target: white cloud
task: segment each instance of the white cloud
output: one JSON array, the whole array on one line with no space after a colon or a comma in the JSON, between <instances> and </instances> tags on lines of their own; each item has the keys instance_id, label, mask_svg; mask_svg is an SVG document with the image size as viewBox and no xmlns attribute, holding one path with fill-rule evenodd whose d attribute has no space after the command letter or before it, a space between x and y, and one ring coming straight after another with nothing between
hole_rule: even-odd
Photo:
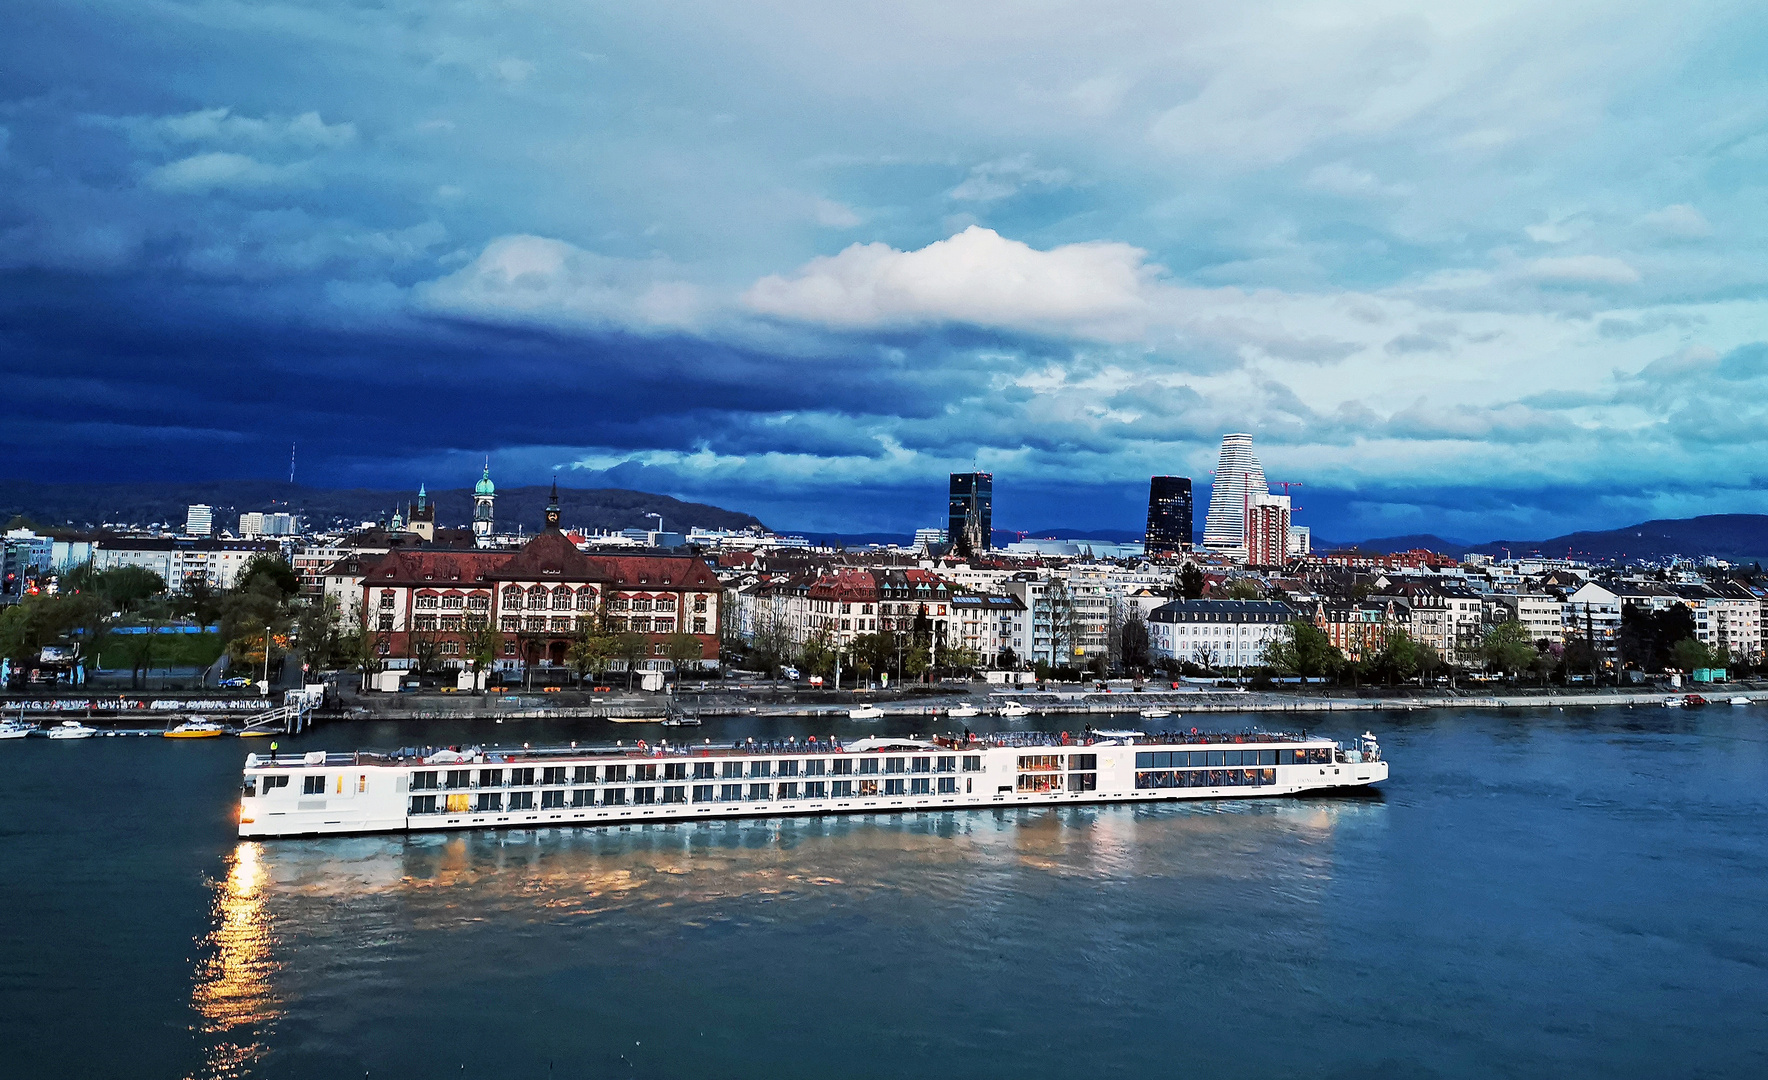
<instances>
[{"instance_id":1,"label":"white cloud","mask_svg":"<svg viewBox=\"0 0 1768 1080\"><path fill-rule=\"evenodd\" d=\"M849 206L821 197L812 200L812 216L818 224L833 228L849 228L862 224L863 218Z\"/></svg>"},{"instance_id":2,"label":"white cloud","mask_svg":"<svg viewBox=\"0 0 1768 1080\"><path fill-rule=\"evenodd\" d=\"M219 107L159 118L150 125L156 133L173 141L230 145L284 146L312 150L336 148L353 142L358 135L354 123L326 124L317 112L310 111L288 119L256 118L234 114L230 108Z\"/></svg>"},{"instance_id":3,"label":"white cloud","mask_svg":"<svg viewBox=\"0 0 1768 1080\"><path fill-rule=\"evenodd\" d=\"M1639 220L1642 225L1667 238L1681 240L1704 239L1712 234L1711 225L1699 211L1687 204L1674 204L1645 215Z\"/></svg>"},{"instance_id":4,"label":"white cloud","mask_svg":"<svg viewBox=\"0 0 1768 1080\"><path fill-rule=\"evenodd\" d=\"M1316 167L1309 172L1306 181L1308 187L1334 194L1351 197L1372 197L1405 195L1411 190L1405 184L1385 184L1372 172L1341 162L1336 162Z\"/></svg>"},{"instance_id":5,"label":"white cloud","mask_svg":"<svg viewBox=\"0 0 1768 1080\"><path fill-rule=\"evenodd\" d=\"M1639 272L1626 262L1612 257L1593 255L1576 255L1560 257L1546 257L1533 260L1524 269L1525 275L1538 281L1580 284L1633 284L1642 280Z\"/></svg>"},{"instance_id":6,"label":"white cloud","mask_svg":"<svg viewBox=\"0 0 1768 1080\"><path fill-rule=\"evenodd\" d=\"M1076 243L1042 251L973 225L957 235L915 251L899 251L882 243L854 244L836 255L814 259L790 276L771 275L756 282L743 297L744 304L759 314L845 329L963 323L979 326L1080 333L1111 338L1125 336L1148 309L1158 273L1141 249L1115 242Z\"/></svg>"},{"instance_id":7,"label":"white cloud","mask_svg":"<svg viewBox=\"0 0 1768 1080\"><path fill-rule=\"evenodd\" d=\"M168 192L199 194L217 190L249 190L295 185L308 181L307 169L299 165L282 166L264 163L246 155L230 152L214 151L194 155L150 170L143 179L149 187Z\"/></svg>"},{"instance_id":8,"label":"white cloud","mask_svg":"<svg viewBox=\"0 0 1768 1080\"><path fill-rule=\"evenodd\" d=\"M596 328L617 328L645 333L690 330L698 326L706 311L699 288L678 279L668 264L619 259L592 253L560 240L528 235L513 235L492 240L470 264L451 274L416 287L413 298L421 310L505 322L538 322Z\"/></svg>"},{"instance_id":9,"label":"white cloud","mask_svg":"<svg viewBox=\"0 0 1768 1080\"><path fill-rule=\"evenodd\" d=\"M1040 168L1034 165L1029 153L1015 157L982 163L972 167L967 178L948 193L950 198L961 201L989 202L1007 198L1026 189L1046 189L1066 185L1071 179L1065 170Z\"/></svg>"}]
</instances>

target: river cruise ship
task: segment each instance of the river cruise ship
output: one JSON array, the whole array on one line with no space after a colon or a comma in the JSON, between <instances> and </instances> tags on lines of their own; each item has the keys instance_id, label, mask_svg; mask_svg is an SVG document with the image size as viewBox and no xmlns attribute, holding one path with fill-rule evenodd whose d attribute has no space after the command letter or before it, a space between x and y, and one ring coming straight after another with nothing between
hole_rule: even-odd
<instances>
[{"instance_id":1,"label":"river cruise ship","mask_svg":"<svg viewBox=\"0 0 1768 1080\"><path fill-rule=\"evenodd\" d=\"M744 743L538 748L481 748L246 756L238 834L247 838L675 821L1290 795L1375 784L1387 779L1388 767L1374 736L1366 733L1353 747L1306 734L1153 734L1125 731L1070 735L1017 732L930 738L874 737L844 742L812 739Z\"/></svg>"}]
</instances>

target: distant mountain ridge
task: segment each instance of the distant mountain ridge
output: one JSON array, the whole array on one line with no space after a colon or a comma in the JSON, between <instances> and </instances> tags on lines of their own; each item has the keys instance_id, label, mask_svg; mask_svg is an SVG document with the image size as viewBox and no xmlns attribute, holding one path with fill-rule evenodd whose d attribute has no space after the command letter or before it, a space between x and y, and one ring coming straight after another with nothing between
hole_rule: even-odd
<instances>
[{"instance_id":1,"label":"distant mountain ridge","mask_svg":"<svg viewBox=\"0 0 1768 1080\"><path fill-rule=\"evenodd\" d=\"M1768 556L1768 514L1721 514L1682 519L1657 519L1613 530L1575 532L1543 540L1497 540L1469 547L1471 553L1519 556L1529 554L1563 557L1569 553L1575 557L1618 559L1628 558L1655 559L1673 555L1694 557L1712 556L1732 561L1757 559Z\"/></svg>"},{"instance_id":2,"label":"distant mountain ridge","mask_svg":"<svg viewBox=\"0 0 1768 1080\"><path fill-rule=\"evenodd\" d=\"M277 481L242 480L187 483L114 484L48 484L23 481L0 481L0 524L20 514L52 527L92 529L105 522L146 523L162 522L182 526L189 503L213 505L215 530L237 530L238 514L255 511L296 513L317 528L382 520L416 500L416 491L314 488ZM752 515L657 494L619 489L559 489L563 525L577 529L655 528L657 522L646 514L660 514L667 530L684 532L693 527L739 529L763 524ZM550 490L545 485L499 489L494 512L499 531L540 531ZM460 527L471 523L473 489L455 488L428 492L439 526Z\"/></svg>"}]
</instances>

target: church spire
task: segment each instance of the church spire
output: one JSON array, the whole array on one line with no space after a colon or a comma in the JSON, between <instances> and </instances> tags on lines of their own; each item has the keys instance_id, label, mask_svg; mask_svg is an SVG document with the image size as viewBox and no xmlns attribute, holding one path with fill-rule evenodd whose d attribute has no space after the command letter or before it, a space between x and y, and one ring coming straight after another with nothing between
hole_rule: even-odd
<instances>
[{"instance_id":1,"label":"church spire","mask_svg":"<svg viewBox=\"0 0 1768 1080\"><path fill-rule=\"evenodd\" d=\"M556 474L553 479L549 502L545 514L545 524L547 529L556 530L560 528L561 514L560 510Z\"/></svg>"}]
</instances>

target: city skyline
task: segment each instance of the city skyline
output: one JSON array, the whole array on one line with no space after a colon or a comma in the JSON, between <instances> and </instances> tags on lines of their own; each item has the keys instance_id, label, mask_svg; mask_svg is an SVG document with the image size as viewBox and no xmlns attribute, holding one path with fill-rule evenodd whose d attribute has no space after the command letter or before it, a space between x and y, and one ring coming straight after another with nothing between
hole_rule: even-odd
<instances>
[{"instance_id":1,"label":"city skyline","mask_svg":"<svg viewBox=\"0 0 1768 1080\"><path fill-rule=\"evenodd\" d=\"M920 493L967 469L1000 475L1003 521L1136 529L1149 475L1207 475L1220 431L1252 431L1273 474L1307 482L1307 517L1326 535L1535 535L1701 513L1768 510L1755 465L1763 450L1762 225L1749 192L1766 139L1753 65L1766 25L1760 12L1696 3L1616 21L1600 5L1447 12L1429 4L1265 15L1198 4L1052 8L1028 26L981 4L956 12L881 11L865 19L866 62L834 64L853 19L819 8L587 11L489 18L474 9L314 7L292 24L271 9L239 9L224 28L165 11L101 3L19 19L0 76L0 325L0 451L19 478L172 479L286 475L289 442L301 442L300 480L334 488L469 473L491 454L510 483L626 487L737 507L796 528L905 530L937 520ZM65 71L97 73L66 93Z\"/></svg>"}]
</instances>

